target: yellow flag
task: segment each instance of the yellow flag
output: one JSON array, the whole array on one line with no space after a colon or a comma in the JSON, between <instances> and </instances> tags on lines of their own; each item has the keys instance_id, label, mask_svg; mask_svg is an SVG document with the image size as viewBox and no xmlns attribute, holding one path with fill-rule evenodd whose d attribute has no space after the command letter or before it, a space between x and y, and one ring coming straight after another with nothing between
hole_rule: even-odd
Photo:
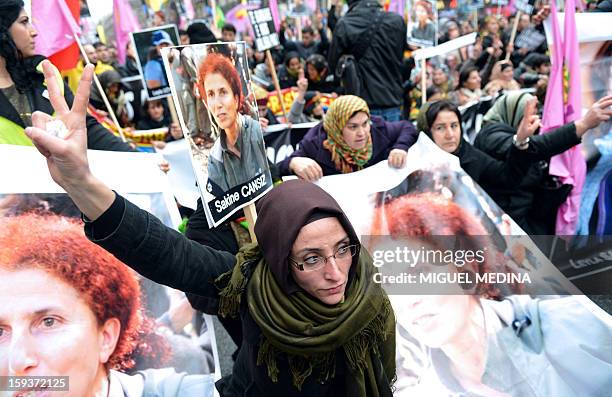
<instances>
[{"instance_id":1,"label":"yellow flag","mask_svg":"<svg viewBox=\"0 0 612 397\"><path fill-rule=\"evenodd\" d=\"M147 0L147 5L155 12L159 11L160 10L162 5L166 3L167 0Z\"/></svg>"},{"instance_id":2,"label":"yellow flag","mask_svg":"<svg viewBox=\"0 0 612 397\"><path fill-rule=\"evenodd\" d=\"M105 32L104 28L102 24L98 24L96 28L97 33L99 37L99 41L104 44L106 45L107 43Z\"/></svg>"}]
</instances>

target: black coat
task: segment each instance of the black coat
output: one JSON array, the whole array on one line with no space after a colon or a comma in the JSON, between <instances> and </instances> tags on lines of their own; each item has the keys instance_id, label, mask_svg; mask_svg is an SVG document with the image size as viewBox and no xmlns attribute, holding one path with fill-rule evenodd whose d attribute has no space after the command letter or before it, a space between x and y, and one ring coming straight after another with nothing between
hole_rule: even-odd
<instances>
[{"instance_id":1,"label":"black coat","mask_svg":"<svg viewBox=\"0 0 612 397\"><path fill-rule=\"evenodd\" d=\"M132 148L101 125L92 117L87 115L86 121L87 131L87 139L88 149L115 151L133 151ZM44 76L40 73L30 73L34 87L26 93L32 112L39 111L52 115L54 110L48 98L48 92L44 83ZM17 111L0 90L0 116L9 120L24 128L26 127ZM69 107L71 107L74 99L73 95L67 84L64 84L64 96ZM39 57L41 61L45 58Z\"/></svg>"},{"instance_id":2,"label":"black coat","mask_svg":"<svg viewBox=\"0 0 612 397\"><path fill-rule=\"evenodd\" d=\"M580 139L577 137L574 123L570 123L551 132L531 137L528 152L530 165L521 183L517 185L504 185L491 186L487 191L496 203L522 227L528 234L554 234L554 224L558 207L562 203L569 192L567 187L554 188L548 175L548 162L551 157L561 153L580 143ZM498 159L503 159L513 147L512 138L516 131L510 126L502 123L494 123L485 126L478 134L474 143L475 147Z\"/></svg>"},{"instance_id":3,"label":"black coat","mask_svg":"<svg viewBox=\"0 0 612 397\"><path fill-rule=\"evenodd\" d=\"M118 195L110 208L95 221L86 223L85 232L88 238L105 249L146 278L218 303L219 297L219 290L213 283L220 275L231 270L236 262L235 256L225 252L215 250L187 239L178 232L163 225L158 219ZM325 383L316 382L317 374L307 377L300 392L293 386L288 364L284 355L278 356L279 381L275 384L270 379L265 365L257 365L257 355L261 339L261 331L249 312L247 299L242 299L239 311L243 338L234 366L232 375L228 376L216 383L222 397L231 396L331 396L335 397L344 396L344 374L347 369L344 364L342 349L337 353L335 378Z\"/></svg>"},{"instance_id":4,"label":"black coat","mask_svg":"<svg viewBox=\"0 0 612 397\"><path fill-rule=\"evenodd\" d=\"M351 6L346 14L337 23L329 51L329 60L330 72L335 71L339 58L345 54L352 54L357 61L361 84L361 91L360 96L374 109L398 107L402 104L402 76L401 72L403 56L406 45L406 25L402 17L397 14L385 12L377 1L363 0ZM374 33L374 23L379 12L383 13L378 31Z\"/></svg>"},{"instance_id":5,"label":"black coat","mask_svg":"<svg viewBox=\"0 0 612 397\"><path fill-rule=\"evenodd\" d=\"M499 158L495 158L481 150L473 146L463 139L457 151L453 153L459 158L462 169L477 183L488 193L496 187L501 187L512 188L518 185L522 180L526 171L525 161L520 161L525 159L524 154L512 145L504 155Z\"/></svg>"}]
</instances>

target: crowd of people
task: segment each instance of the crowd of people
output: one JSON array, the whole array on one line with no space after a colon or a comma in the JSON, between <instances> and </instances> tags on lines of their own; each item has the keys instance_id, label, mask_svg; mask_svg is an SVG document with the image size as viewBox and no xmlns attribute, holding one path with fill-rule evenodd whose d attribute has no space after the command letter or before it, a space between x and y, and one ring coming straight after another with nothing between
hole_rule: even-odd
<instances>
[{"instance_id":1,"label":"crowd of people","mask_svg":"<svg viewBox=\"0 0 612 397\"><path fill-rule=\"evenodd\" d=\"M211 395L215 386L222 396L263 395L388 396L412 391L414 373L406 374L405 361L413 363L416 345L430 360L417 375L419 386L432 382L442 395L602 395L612 387L612 326L584 309L574 298L521 297L521 287L480 281L469 288L458 284L454 295L411 298L397 303L373 280L374 262L342 207L315 182L326 176L357 172L384 161L395 170L410 164L409 150L423 134L442 151L457 158L463 171L528 235L554 235L558 210L572 190L549 174L551 158L579 146L587 132L607 123L612 115L612 94L606 91L574 121L540 134L551 65L543 24L551 8L539 2L531 16L488 7L474 21L459 14L439 19L435 29L430 2L416 1L411 37L443 43L476 31L475 42L423 62L413 60L416 47L407 42L408 25L401 15L387 11L377 0L333 0L330 9L311 10L311 16L283 17L278 33L280 45L271 50L272 63L255 46L253 36L227 22L219 28L199 20L178 31L180 45L245 42L250 85L224 50L208 52L201 64L183 68L194 114L209 114L206 122L194 117L182 128L172 114L174 101L146 97L143 92L169 85L160 50L175 43L163 29L151 33L149 53L140 68L133 42L127 43L125 63L119 63L113 44L87 43L76 68L63 75L34 48L37 34L21 0L0 0L0 144L33 146L45 156L52 179L66 191L83 216L85 234L76 220L67 221L48 209L7 215L0 204L0 375L68 375L75 378L73 395L133 396ZM185 137L194 139L205 128L215 132L203 138L211 184L206 188L227 191L268 169L277 185L256 203L258 217L250 236L242 226L240 210L216 228L210 228L201 199L189 218L183 235L106 186L90 171L85 150L136 151L136 147L104 128L116 121L123 130L165 130L156 146ZM405 243L436 247L439 235L466 235L469 244L491 245L494 238L477 217L440 193L421 192L378 203L372 233ZM214 384L212 375L158 370L170 360L177 336L159 338L160 328L184 328L194 314L187 302L197 311L217 316L237 346L232 371ZM170 309L155 320L144 314L140 280L128 267L150 280L185 293L180 305L189 318L175 327ZM274 165L255 141L272 125L316 122L289 156ZM490 103L477 130L467 136L463 110L487 97ZM491 252L482 263L471 261L460 271L481 275L493 270L514 272ZM272 111L270 98L276 95L274 75L281 89L295 93L285 111ZM609 11L610 2L590 2L587 11ZM66 132L51 135L49 121L62 120ZM156 12L150 23L152 28L166 25L164 13ZM579 343L561 348L560 338L579 338ZM103 92L91 83L96 74ZM103 122L110 111L117 119ZM518 16L516 36L510 33ZM502 367L508 377L495 375Z\"/></svg>"}]
</instances>

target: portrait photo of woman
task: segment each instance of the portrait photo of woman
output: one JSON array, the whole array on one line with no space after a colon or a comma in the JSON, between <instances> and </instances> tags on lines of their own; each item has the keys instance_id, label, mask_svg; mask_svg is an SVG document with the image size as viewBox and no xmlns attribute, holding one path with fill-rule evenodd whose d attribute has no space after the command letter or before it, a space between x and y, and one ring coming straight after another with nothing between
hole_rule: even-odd
<instances>
[{"instance_id":1,"label":"portrait photo of woman","mask_svg":"<svg viewBox=\"0 0 612 397\"><path fill-rule=\"evenodd\" d=\"M448 247L449 238L462 235L454 249L484 249L486 254L463 263L456 262L445 266L425 261L417 267L422 272L445 272L467 275L471 283L450 282L445 285L445 295L392 295L392 302L397 318L397 359L398 378L396 396L421 395L450 396L540 396L548 395L589 396L605 395L612 385L612 356L609 343L612 339L612 319L585 297L552 295L532 296L525 294L524 285L517 282L497 283L481 280L474 276L500 272L511 274L517 272L492 249L493 244L480 219L444 196L433 193L417 193L396 198L377 208L377 222L371 234L382 235L407 248L433 251Z\"/></svg>"},{"instance_id":2,"label":"portrait photo of woman","mask_svg":"<svg viewBox=\"0 0 612 397\"><path fill-rule=\"evenodd\" d=\"M435 46L437 43L437 13L435 3L425 0L418 0L414 2L408 28L409 35L408 40L409 43L420 46Z\"/></svg>"},{"instance_id":3,"label":"portrait photo of woman","mask_svg":"<svg viewBox=\"0 0 612 397\"><path fill-rule=\"evenodd\" d=\"M174 354L170 340L163 336L155 322L145 312L144 297L137 275L117 259L87 239L78 221L54 214L29 212L14 216L0 216L0 377L53 376L58 377L54 383L46 385L49 390L36 392L19 389L4 395L16 396L49 395L68 397L99 396L119 397L176 396L213 396L214 375L177 373L170 365ZM6 390L7 386L0 379L0 389Z\"/></svg>"},{"instance_id":4,"label":"portrait photo of woman","mask_svg":"<svg viewBox=\"0 0 612 397\"><path fill-rule=\"evenodd\" d=\"M244 43L195 46L192 50L195 56L199 56L197 82L200 99L207 111L210 121L210 132L206 135L217 137L208 155L206 168L207 180L202 182L202 186L208 195L213 197L212 201L230 195L238 195L238 200L231 199L231 203L225 202L221 204L214 202L209 205L214 216L223 216L242 205L251 202L271 188L272 182L263 139L262 129L257 114L257 107L250 87Z\"/></svg>"}]
</instances>

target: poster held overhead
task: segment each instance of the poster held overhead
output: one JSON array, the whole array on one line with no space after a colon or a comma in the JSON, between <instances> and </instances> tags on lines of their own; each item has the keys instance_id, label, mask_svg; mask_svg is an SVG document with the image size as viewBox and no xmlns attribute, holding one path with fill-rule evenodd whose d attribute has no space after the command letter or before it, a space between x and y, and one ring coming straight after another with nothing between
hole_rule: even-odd
<instances>
[{"instance_id":1,"label":"poster held overhead","mask_svg":"<svg viewBox=\"0 0 612 397\"><path fill-rule=\"evenodd\" d=\"M438 19L436 3L432 0L411 0L410 7L411 11L408 22L407 31L407 43L413 45L423 47L437 46L438 24Z\"/></svg>"},{"instance_id":2,"label":"poster held overhead","mask_svg":"<svg viewBox=\"0 0 612 397\"><path fill-rule=\"evenodd\" d=\"M147 90L147 97L150 99L158 99L168 97L171 93L167 75L162 63L161 53L161 49L165 47L177 46L180 43L177 29L175 25L165 25L132 33L131 35L136 54L137 61L140 72L143 77L143 83Z\"/></svg>"},{"instance_id":3,"label":"poster held overhead","mask_svg":"<svg viewBox=\"0 0 612 397\"><path fill-rule=\"evenodd\" d=\"M263 52L280 45L278 34L275 28L272 14L270 8L266 7L261 9L248 11L248 15L255 34L255 43L258 51Z\"/></svg>"},{"instance_id":4,"label":"poster held overhead","mask_svg":"<svg viewBox=\"0 0 612 397\"><path fill-rule=\"evenodd\" d=\"M313 14L313 10L302 0L290 0L288 6L287 16L293 18L308 17Z\"/></svg>"}]
</instances>

